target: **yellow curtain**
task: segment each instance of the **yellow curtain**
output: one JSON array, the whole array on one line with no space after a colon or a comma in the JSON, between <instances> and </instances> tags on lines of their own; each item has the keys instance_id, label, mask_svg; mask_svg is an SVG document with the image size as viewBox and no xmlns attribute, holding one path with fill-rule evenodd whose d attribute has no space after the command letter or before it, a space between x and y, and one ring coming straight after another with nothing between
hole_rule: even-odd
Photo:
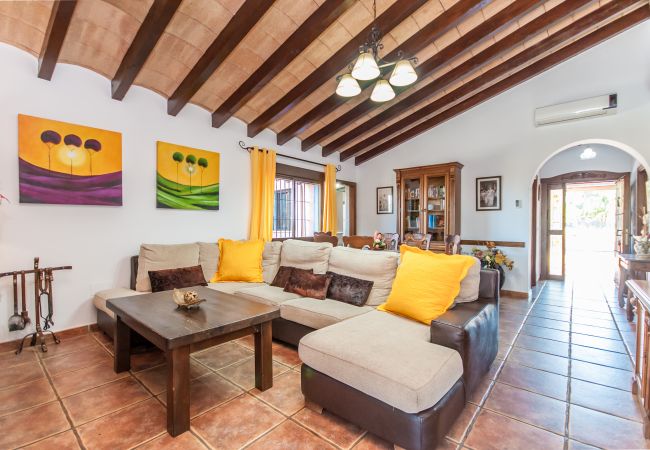
<instances>
[{"instance_id":1,"label":"yellow curtain","mask_svg":"<svg viewBox=\"0 0 650 450\"><path fill-rule=\"evenodd\" d=\"M272 237L274 198L274 190L276 170L276 152L271 150L259 149L255 146L251 152L252 174L252 193L251 216L249 231L249 240L260 239L266 241L270 241Z\"/></svg>"},{"instance_id":2,"label":"yellow curtain","mask_svg":"<svg viewBox=\"0 0 650 450\"><path fill-rule=\"evenodd\" d=\"M327 164L325 170L325 176L323 198L323 209L322 232L331 232L332 236L336 236L337 230L337 216L336 193L336 167L332 164Z\"/></svg>"}]
</instances>

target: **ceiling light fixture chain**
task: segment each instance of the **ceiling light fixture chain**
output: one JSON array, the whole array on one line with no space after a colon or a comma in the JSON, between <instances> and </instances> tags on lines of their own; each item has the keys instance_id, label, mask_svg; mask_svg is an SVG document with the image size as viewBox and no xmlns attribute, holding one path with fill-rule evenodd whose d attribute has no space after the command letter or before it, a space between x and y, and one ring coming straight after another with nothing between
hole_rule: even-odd
<instances>
[{"instance_id":1,"label":"ceiling light fixture chain","mask_svg":"<svg viewBox=\"0 0 650 450\"><path fill-rule=\"evenodd\" d=\"M414 68L418 61L417 57L405 57L403 50L397 50L397 60L393 62L383 60L379 55L380 51L384 48L382 41L382 32L376 24L377 13L376 8L376 0L373 0L373 25L370 32L369 40L359 47L359 56L347 66L347 73L335 77L338 82L336 93L344 97L352 97L361 93L361 88L358 81L376 81L370 97L372 101L381 102L389 101L396 96L392 86L401 87L413 84L418 78ZM384 78L388 71L381 71L390 67L394 67L388 79Z\"/></svg>"}]
</instances>

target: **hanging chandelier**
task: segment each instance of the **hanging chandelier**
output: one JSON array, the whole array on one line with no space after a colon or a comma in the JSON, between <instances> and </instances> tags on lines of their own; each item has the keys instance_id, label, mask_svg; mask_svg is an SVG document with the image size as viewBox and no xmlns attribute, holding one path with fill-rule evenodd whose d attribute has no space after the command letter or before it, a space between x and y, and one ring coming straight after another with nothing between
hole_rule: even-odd
<instances>
[{"instance_id":1,"label":"hanging chandelier","mask_svg":"<svg viewBox=\"0 0 650 450\"><path fill-rule=\"evenodd\" d=\"M359 81L369 82L373 80L377 80L373 88L370 99L376 102L385 102L393 99L395 95L394 87L403 87L413 84L418 78L414 66L418 61L416 57L405 58L402 51L397 52L397 61L393 62L385 61L379 57L379 51L383 49L381 41L382 36L381 31L374 25L370 34L369 41L359 47L359 56L348 67L348 73L336 77L338 82L336 93L343 97L353 97L360 94L362 90ZM388 73L388 70L382 71L392 66L393 68L388 79L384 79L384 74ZM376 1L373 1L373 15L376 22Z\"/></svg>"}]
</instances>

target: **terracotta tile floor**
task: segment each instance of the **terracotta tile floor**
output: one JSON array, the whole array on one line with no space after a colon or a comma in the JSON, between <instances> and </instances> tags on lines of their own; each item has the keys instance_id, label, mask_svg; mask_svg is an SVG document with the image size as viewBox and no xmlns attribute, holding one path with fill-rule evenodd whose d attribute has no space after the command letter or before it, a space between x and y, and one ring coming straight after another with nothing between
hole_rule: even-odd
<instances>
[{"instance_id":1,"label":"terracotta tile floor","mask_svg":"<svg viewBox=\"0 0 650 450\"><path fill-rule=\"evenodd\" d=\"M294 348L274 342L274 388L263 393L254 389L252 339L246 338L191 355L192 431L174 439L165 433L165 369L163 355L155 350L133 356L132 372L117 375L112 370L112 343L104 335L98 333L66 339L46 355L28 348L20 357L0 353L0 448L99 449L153 448L158 449L244 448L265 449L390 449L392 445L327 412L319 415L306 408L300 390L300 361ZM642 409L630 390L632 365L628 354L634 351L635 325L626 321L623 309L618 307L613 286L598 287L591 283L547 283L528 300L502 298L499 356L440 447L452 449L534 449L649 448L650 442L643 438Z\"/></svg>"}]
</instances>

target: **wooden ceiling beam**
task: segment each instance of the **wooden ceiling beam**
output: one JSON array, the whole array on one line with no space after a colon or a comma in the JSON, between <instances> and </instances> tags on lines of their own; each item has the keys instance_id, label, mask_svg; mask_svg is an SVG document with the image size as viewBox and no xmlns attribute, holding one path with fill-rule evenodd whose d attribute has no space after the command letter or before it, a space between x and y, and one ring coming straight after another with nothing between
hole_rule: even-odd
<instances>
[{"instance_id":1,"label":"wooden ceiling beam","mask_svg":"<svg viewBox=\"0 0 650 450\"><path fill-rule=\"evenodd\" d=\"M112 98L116 100L122 100L142 68L156 44L174 15L182 0L156 0L152 4L146 16L136 34L111 82Z\"/></svg>"},{"instance_id":2,"label":"wooden ceiling beam","mask_svg":"<svg viewBox=\"0 0 650 450\"><path fill-rule=\"evenodd\" d=\"M398 47L383 57L384 60L391 61L397 58L398 52L402 52L406 55L414 55L426 47L453 28L466 18L475 13L492 0L461 0L437 17L410 37ZM334 93L332 95L281 131L277 136L277 144L282 145L297 135L318 120L349 100ZM372 86L372 82L359 83L362 90ZM303 147L303 151L310 149Z\"/></svg>"},{"instance_id":3,"label":"wooden ceiling beam","mask_svg":"<svg viewBox=\"0 0 650 450\"><path fill-rule=\"evenodd\" d=\"M561 45L569 39L586 31L595 25L634 5L639 0L620 0L605 5L570 24L545 39L512 57L506 61L433 102L372 135L344 151L340 155L341 161L345 161L364 150L426 118L441 109L498 79L500 77L528 62ZM424 100L437 91L437 84L440 80L442 85L447 85L463 76L462 64L423 89L434 86L430 89L424 91L420 94ZM370 125L375 125L374 117Z\"/></svg>"},{"instance_id":4,"label":"wooden ceiling beam","mask_svg":"<svg viewBox=\"0 0 650 450\"><path fill-rule=\"evenodd\" d=\"M48 25L46 30L42 47L38 61L38 77L50 81L53 74L73 13L78 0L58 0L54 2Z\"/></svg>"},{"instance_id":5,"label":"wooden ceiling beam","mask_svg":"<svg viewBox=\"0 0 650 450\"><path fill-rule=\"evenodd\" d=\"M650 18L650 9L643 5L633 11L610 23L601 27L580 39L545 57L497 83L483 90L439 114L423 122L401 134L360 155L355 158L355 164L359 165L420 134L425 132L438 125L524 82L598 44Z\"/></svg>"},{"instance_id":6,"label":"wooden ceiling beam","mask_svg":"<svg viewBox=\"0 0 650 450\"><path fill-rule=\"evenodd\" d=\"M243 39L273 4L275 0L246 0L228 23L214 40L185 78L169 98L167 108L168 114L176 116L183 108Z\"/></svg>"},{"instance_id":7,"label":"wooden ceiling beam","mask_svg":"<svg viewBox=\"0 0 650 450\"><path fill-rule=\"evenodd\" d=\"M327 0L308 18L296 30L276 51L223 102L212 115L212 126L218 128L251 99L298 55L304 50L344 12L357 2L353 0Z\"/></svg>"},{"instance_id":8,"label":"wooden ceiling beam","mask_svg":"<svg viewBox=\"0 0 650 450\"><path fill-rule=\"evenodd\" d=\"M520 28L468 60L453 70L453 77L448 74L443 76L445 83L436 80L424 86L409 96L395 103L385 110L331 142L321 150L324 157L341 149L344 145L375 127L385 123L392 118L408 110L440 89L440 84L448 84L457 80L486 63L553 23L557 22L592 0L577 0L569 2L564 2ZM423 63L420 68L421 78L429 76L470 48L473 44L492 36L505 26L538 5L537 1L526 4L515 2L502 10ZM342 115L304 140L303 144L312 145L323 140L352 123L376 107L376 103L368 99Z\"/></svg>"},{"instance_id":9,"label":"wooden ceiling beam","mask_svg":"<svg viewBox=\"0 0 650 450\"><path fill-rule=\"evenodd\" d=\"M410 0L408 1L397 1L380 15L370 24L349 41L332 56L281 98L268 108L248 125L248 137L254 137L285 114L293 107L334 76L344 67L358 55L360 46L366 42L373 26L377 26L382 32L386 32L399 24L427 2L427 0Z\"/></svg>"}]
</instances>

